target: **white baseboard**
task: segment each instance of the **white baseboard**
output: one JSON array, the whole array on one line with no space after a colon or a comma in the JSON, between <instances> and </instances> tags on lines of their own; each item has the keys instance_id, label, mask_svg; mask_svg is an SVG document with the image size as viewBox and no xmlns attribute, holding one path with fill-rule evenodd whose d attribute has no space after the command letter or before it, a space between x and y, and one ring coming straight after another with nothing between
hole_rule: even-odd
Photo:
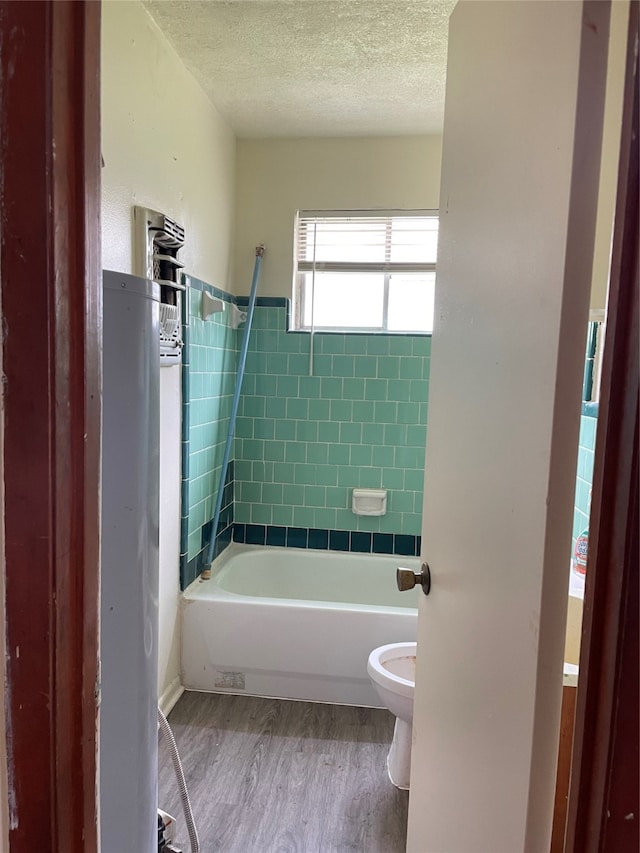
<instances>
[{"instance_id":1,"label":"white baseboard","mask_svg":"<svg viewBox=\"0 0 640 853\"><path fill-rule=\"evenodd\" d=\"M183 693L184 692L184 688L180 682L179 677L175 677L170 683L163 692L158 701L160 709L165 716L168 716L175 705Z\"/></svg>"}]
</instances>

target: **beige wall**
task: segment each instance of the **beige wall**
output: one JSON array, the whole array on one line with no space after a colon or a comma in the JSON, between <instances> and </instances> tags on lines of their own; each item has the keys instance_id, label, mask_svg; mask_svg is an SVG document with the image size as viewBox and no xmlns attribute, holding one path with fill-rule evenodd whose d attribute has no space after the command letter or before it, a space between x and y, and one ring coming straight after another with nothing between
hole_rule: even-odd
<instances>
[{"instance_id":1,"label":"beige wall","mask_svg":"<svg viewBox=\"0 0 640 853\"><path fill-rule=\"evenodd\" d=\"M132 205L139 204L165 212L185 226L187 241L181 256L189 273L220 287L229 289L234 199L235 137L140 3L105 1L102 7L102 149L104 160L102 194L103 267L131 273L132 269ZM180 429L180 368L161 369L161 408L160 441L163 462L160 479L159 694L165 711L179 689L179 631Z\"/></svg>"},{"instance_id":2,"label":"beige wall","mask_svg":"<svg viewBox=\"0 0 640 853\"><path fill-rule=\"evenodd\" d=\"M599 192L593 267L591 309L605 309L609 274L611 241L617 182L626 51L629 5L628 0L616 0L611 5L611 12L608 67Z\"/></svg>"},{"instance_id":3,"label":"beige wall","mask_svg":"<svg viewBox=\"0 0 640 853\"><path fill-rule=\"evenodd\" d=\"M299 209L368 209L383 208L414 209L418 208L437 209L439 200L441 137L437 136L411 137L239 140L237 152L237 174L235 262L235 292L245 295L249 291L256 244L265 243L266 251L258 294L268 296L290 296L292 287L293 232L295 212Z\"/></svg>"},{"instance_id":4,"label":"beige wall","mask_svg":"<svg viewBox=\"0 0 640 853\"><path fill-rule=\"evenodd\" d=\"M235 137L140 3L106 0L102 6L102 151L105 165L102 171L103 267L125 272L132 272L132 205L139 204L165 212L185 226L188 241L181 255L190 273L220 287L228 287L230 275L230 246L233 221Z\"/></svg>"}]
</instances>

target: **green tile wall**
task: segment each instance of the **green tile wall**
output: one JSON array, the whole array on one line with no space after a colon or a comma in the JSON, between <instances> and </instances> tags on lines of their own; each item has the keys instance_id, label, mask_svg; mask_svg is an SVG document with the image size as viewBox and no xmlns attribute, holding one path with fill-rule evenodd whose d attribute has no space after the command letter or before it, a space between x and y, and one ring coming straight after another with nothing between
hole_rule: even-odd
<instances>
[{"instance_id":1,"label":"green tile wall","mask_svg":"<svg viewBox=\"0 0 640 853\"><path fill-rule=\"evenodd\" d=\"M316 334L314 341L313 377L309 375L309 334L286 333L286 308L256 306L235 438L235 522L244 523L420 535L431 338L423 336L339 335ZM382 517L357 517L350 511L353 487L387 488L388 492L387 514Z\"/></svg>"},{"instance_id":2,"label":"green tile wall","mask_svg":"<svg viewBox=\"0 0 640 853\"><path fill-rule=\"evenodd\" d=\"M584 529L588 528L590 507L589 494L592 484L594 461L595 439L597 424L597 418L582 414L581 419L578 458L572 541L572 555L576 539Z\"/></svg>"},{"instance_id":3,"label":"green tile wall","mask_svg":"<svg viewBox=\"0 0 640 853\"><path fill-rule=\"evenodd\" d=\"M230 303L225 304L225 311L212 315L206 322L200 319L202 287L220 293L198 281L196 286L188 287L189 323L186 356L188 363L188 388L183 407L183 416L187 421L188 440L186 454L188 464L187 537L186 547L187 561L201 553L203 546L203 529L211 520L213 516L236 379L238 332L229 326Z\"/></svg>"}]
</instances>

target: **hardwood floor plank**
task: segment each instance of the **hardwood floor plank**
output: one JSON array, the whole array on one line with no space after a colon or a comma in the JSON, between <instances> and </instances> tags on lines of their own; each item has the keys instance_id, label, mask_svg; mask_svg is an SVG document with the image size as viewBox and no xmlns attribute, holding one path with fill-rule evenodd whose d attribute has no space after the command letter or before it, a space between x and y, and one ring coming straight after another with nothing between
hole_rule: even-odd
<instances>
[{"instance_id":1,"label":"hardwood floor plank","mask_svg":"<svg viewBox=\"0 0 640 853\"><path fill-rule=\"evenodd\" d=\"M203 853L403 853L406 844L407 794L394 788L386 775L386 756L393 732L394 717L385 710L190 692L183 695L170 716L188 784ZM177 842L188 852L188 840L168 750L161 740L159 756L160 806L178 818Z\"/></svg>"}]
</instances>

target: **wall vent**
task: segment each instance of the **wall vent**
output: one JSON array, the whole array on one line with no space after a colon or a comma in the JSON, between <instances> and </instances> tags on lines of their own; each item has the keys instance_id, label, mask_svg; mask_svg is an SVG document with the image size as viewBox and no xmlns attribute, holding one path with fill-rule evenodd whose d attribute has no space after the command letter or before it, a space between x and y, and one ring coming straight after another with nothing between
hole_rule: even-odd
<instances>
[{"instance_id":1,"label":"wall vent","mask_svg":"<svg viewBox=\"0 0 640 853\"><path fill-rule=\"evenodd\" d=\"M160 364L166 366L181 363L182 347L182 301L180 291L186 290L181 281L181 271L184 265L178 259L178 253L185 244L185 232L183 227L165 214L136 205L134 209L136 268L136 275L152 280L160 285L161 295L160 318Z\"/></svg>"}]
</instances>

